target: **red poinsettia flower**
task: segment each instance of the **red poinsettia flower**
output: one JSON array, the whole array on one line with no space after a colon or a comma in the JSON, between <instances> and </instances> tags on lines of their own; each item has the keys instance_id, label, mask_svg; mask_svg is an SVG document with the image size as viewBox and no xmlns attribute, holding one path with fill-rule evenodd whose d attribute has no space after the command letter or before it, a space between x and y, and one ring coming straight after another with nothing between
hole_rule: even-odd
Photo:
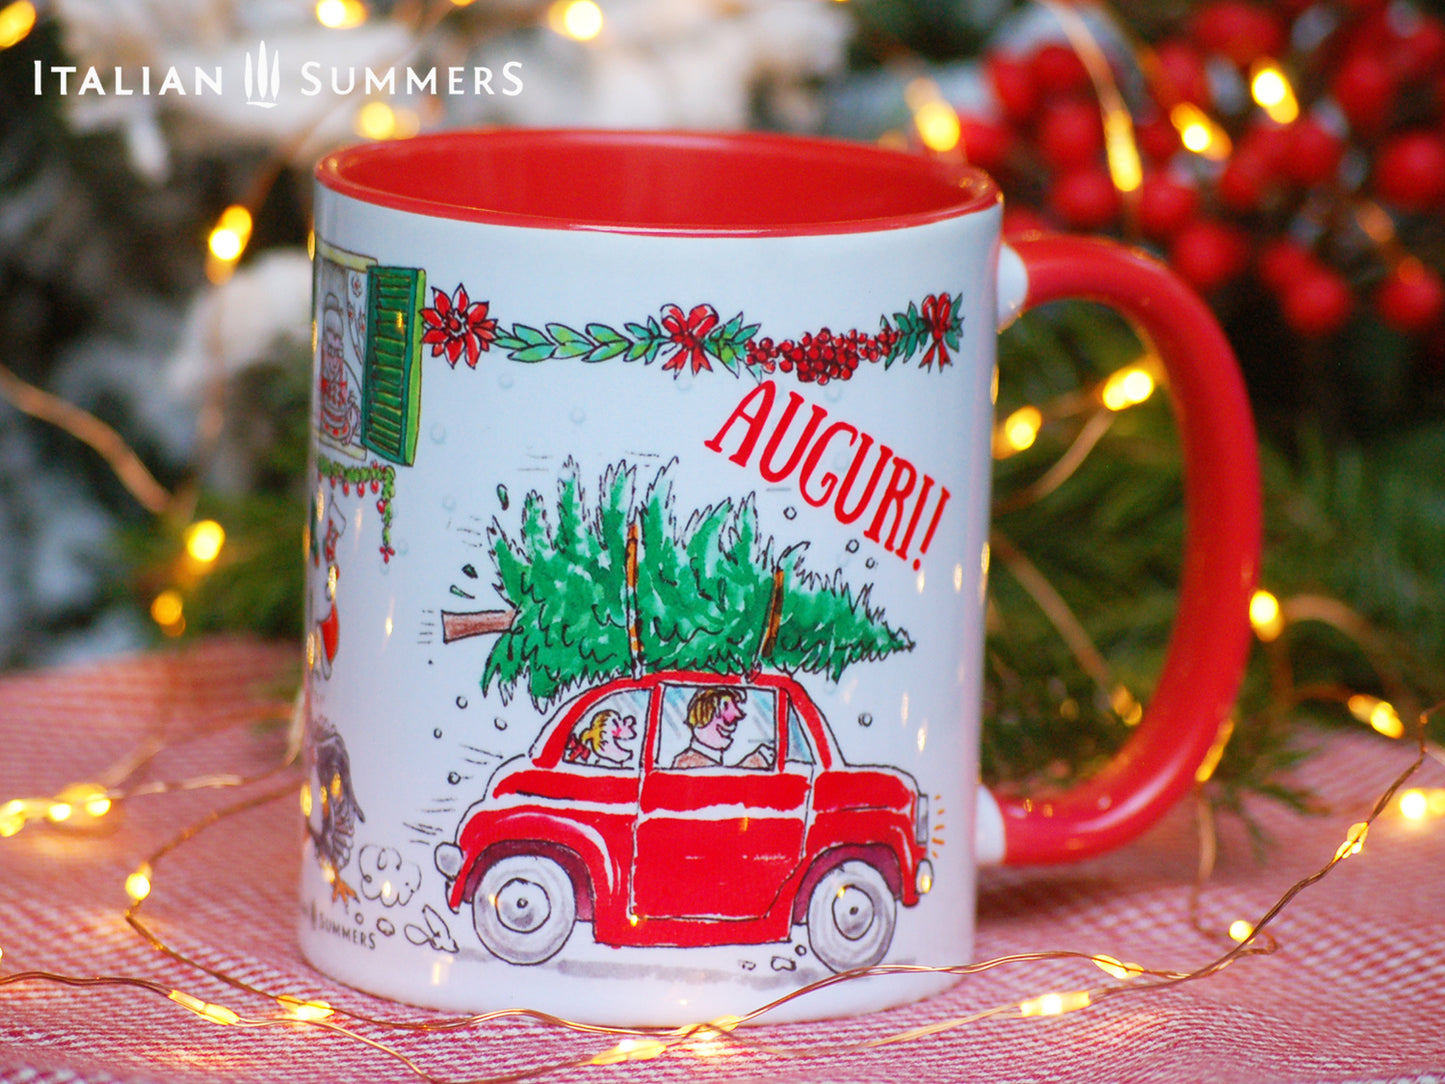
<instances>
[{"instance_id":1,"label":"red poinsettia flower","mask_svg":"<svg viewBox=\"0 0 1445 1084\"><path fill-rule=\"evenodd\" d=\"M930 295L925 298L921 307L921 313L930 333L931 343L922 360L921 366L926 369L937 358L939 370L950 363L950 359L945 337L953 328L952 311L952 299L948 293L936 295Z\"/></svg>"},{"instance_id":2,"label":"red poinsettia flower","mask_svg":"<svg viewBox=\"0 0 1445 1084\"><path fill-rule=\"evenodd\" d=\"M704 348L704 339L719 323L718 312L709 304L698 305L685 315L675 303L663 308L662 325L675 349L666 360L662 368L680 373L690 360L692 373L712 369Z\"/></svg>"},{"instance_id":3,"label":"red poinsettia flower","mask_svg":"<svg viewBox=\"0 0 1445 1084\"><path fill-rule=\"evenodd\" d=\"M460 283L452 296L433 286L433 307L421 309L421 315L427 326L421 342L432 344L432 357L444 355L453 368L465 350L468 367L476 368L481 352L487 351L496 337L497 319L488 319L489 303L485 301L471 302L464 288Z\"/></svg>"}]
</instances>

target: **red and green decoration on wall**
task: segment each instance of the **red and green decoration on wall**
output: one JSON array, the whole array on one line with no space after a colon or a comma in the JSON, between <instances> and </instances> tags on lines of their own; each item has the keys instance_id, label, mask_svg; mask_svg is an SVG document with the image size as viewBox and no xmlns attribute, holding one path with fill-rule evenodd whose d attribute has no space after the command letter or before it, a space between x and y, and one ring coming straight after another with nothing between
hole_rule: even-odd
<instances>
[{"instance_id":1,"label":"red and green decoration on wall","mask_svg":"<svg viewBox=\"0 0 1445 1084\"><path fill-rule=\"evenodd\" d=\"M342 497L350 497L353 493L359 499L374 498L376 511L380 515L382 526L380 552L383 562L388 562L396 552L391 543L391 533L396 472L394 467L374 460L368 465L345 463L318 453L316 467L318 480L329 483L333 490L340 488Z\"/></svg>"}]
</instances>

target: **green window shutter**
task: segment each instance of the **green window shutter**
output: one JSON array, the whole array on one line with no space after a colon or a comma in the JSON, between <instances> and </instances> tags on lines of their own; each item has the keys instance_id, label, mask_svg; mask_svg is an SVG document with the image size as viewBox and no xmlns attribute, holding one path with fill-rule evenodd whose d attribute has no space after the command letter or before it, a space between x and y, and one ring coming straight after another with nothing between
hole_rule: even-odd
<instances>
[{"instance_id":1,"label":"green window shutter","mask_svg":"<svg viewBox=\"0 0 1445 1084\"><path fill-rule=\"evenodd\" d=\"M426 273L420 269L372 266L367 274L368 324L363 392L361 441L365 446L393 463L410 466L414 460L420 409L422 309Z\"/></svg>"}]
</instances>

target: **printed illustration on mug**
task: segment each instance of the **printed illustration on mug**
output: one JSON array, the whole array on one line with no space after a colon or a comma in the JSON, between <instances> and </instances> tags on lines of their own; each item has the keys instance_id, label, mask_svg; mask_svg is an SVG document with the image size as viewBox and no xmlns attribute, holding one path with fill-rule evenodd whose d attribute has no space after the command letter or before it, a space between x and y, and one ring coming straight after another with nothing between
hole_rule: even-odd
<instances>
[{"instance_id":1,"label":"printed illustration on mug","mask_svg":"<svg viewBox=\"0 0 1445 1084\"><path fill-rule=\"evenodd\" d=\"M481 677L482 689L525 690L539 715L572 692L544 724L530 751L497 767L484 794L462 817L455 838L433 851L453 912L468 912L478 938L494 956L517 965L537 964L560 952L578 922L591 922L596 943L618 946L695 946L780 943L803 925L814 957L834 971L877 963L890 948L900 906L914 906L931 887L929 797L908 774L891 767L851 765L798 674L821 674L836 681L848 666L912 650L912 639L842 580L805 571L798 549L781 551L759 532L754 498L727 499L678 520L667 465L639 495L636 469L621 461L603 475L597 505L589 505L570 461L559 481L554 517L540 492L527 494L515 536L494 522L488 542L506 609L441 614L447 643L495 634Z\"/></svg>"}]
</instances>

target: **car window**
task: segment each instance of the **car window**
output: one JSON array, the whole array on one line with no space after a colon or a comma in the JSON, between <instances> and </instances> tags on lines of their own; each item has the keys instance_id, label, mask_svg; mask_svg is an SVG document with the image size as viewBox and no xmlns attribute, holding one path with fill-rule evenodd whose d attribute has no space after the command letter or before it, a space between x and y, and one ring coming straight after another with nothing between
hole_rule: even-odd
<instances>
[{"instance_id":1,"label":"car window","mask_svg":"<svg viewBox=\"0 0 1445 1084\"><path fill-rule=\"evenodd\" d=\"M775 767L777 742L777 692L756 687L680 684L665 686L654 766L661 769L676 770L722 767L764 772Z\"/></svg>"},{"instance_id":2,"label":"car window","mask_svg":"<svg viewBox=\"0 0 1445 1084\"><path fill-rule=\"evenodd\" d=\"M788 763L796 763L810 766L815 763L814 755L803 723L795 707L790 704L788 715L788 749L786 759Z\"/></svg>"},{"instance_id":3,"label":"car window","mask_svg":"<svg viewBox=\"0 0 1445 1084\"><path fill-rule=\"evenodd\" d=\"M567 739L562 759L564 763L616 771L636 771L640 764L640 753L646 732L649 698L649 692L644 689L630 689L617 692L596 701L577 718Z\"/></svg>"}]
</instances>

